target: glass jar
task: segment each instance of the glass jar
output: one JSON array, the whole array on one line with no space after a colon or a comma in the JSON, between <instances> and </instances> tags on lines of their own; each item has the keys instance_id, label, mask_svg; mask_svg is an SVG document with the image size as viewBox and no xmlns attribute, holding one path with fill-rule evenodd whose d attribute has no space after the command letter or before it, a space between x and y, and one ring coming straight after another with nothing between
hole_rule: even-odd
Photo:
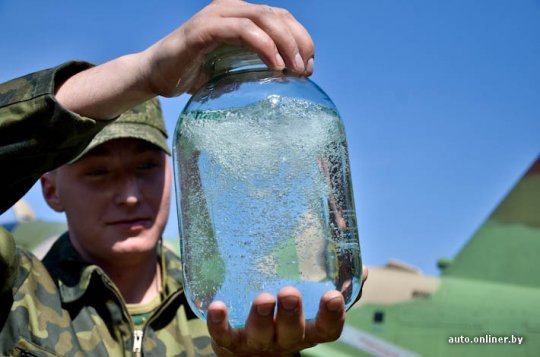
<instances>
[{"instance_id":1,"label":"glass jar","mask_svg":"<svg viewBox=\"0 0 540 357\"><path fill-rule=\"evenodd\" d=\"M185 293L190 306L200 318L205 319L209 304L218 299L227 305L231 326L243 327L254 298L261 292L276 294L283 286L295 286L302 294L305 319L315 319L322 293L335 289L341 291L349 308L360 292L362 267L345 133L342 122L336 108L328 96L311 80L268 69L257 55L243 48L224 47L209 55L205 63L210 79L187 103L177 123L173 140L173 155L177 206Z\"/></svg>"}]
</instances>

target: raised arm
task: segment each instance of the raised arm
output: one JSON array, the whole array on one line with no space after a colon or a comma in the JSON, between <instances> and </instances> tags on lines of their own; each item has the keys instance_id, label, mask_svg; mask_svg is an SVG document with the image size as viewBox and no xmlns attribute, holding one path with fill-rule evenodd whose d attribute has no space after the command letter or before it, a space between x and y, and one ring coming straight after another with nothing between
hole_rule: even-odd
<instances>
[{"instance_id":1,"label":"raised arm","mask_svg":"<svg viewBox=\"0 0 540 357\"><path fill-rule=\"evenodd\" d=\"M201 68L205 55L224 44L234 44L246 46L256 52L272 69L282 69L286 67L294 73L302 75L310 75L313 70L314 45L307 31L287 10L261 5L256 5L237 0L215 0L180 27L142 52L123 56L101 65L79 73L66 80L58 89L56 95L59 101L68 108L85 116L96 118L112 118L136 104L157 95L168 97L195 90L207 80Z\"/></svg>"},{"instance_id":2,"label":"raised arm","mask_svg":"<svg viewBox=\"0 0 540 357\"><path fill-rule=\"evenodd\" d=\"M155 96L175 96L185 92L192 92L207 80L201 69L204 56L223 44L235 44L247 46L256 52L271 68L280 69L286 67L297 74L310 75L313 70L314 45L307 31L286 10L234 0L215 0L180 27L142 52L125 55L97 66L80 63L73 63L53 69L32 74L0 85L0 165L3 173L0 179L0 212L5 211L21 197L43 173L67 162L79 153L104 124L100 119L112 119L133 106Z\"/></svg>"}]
</instances>

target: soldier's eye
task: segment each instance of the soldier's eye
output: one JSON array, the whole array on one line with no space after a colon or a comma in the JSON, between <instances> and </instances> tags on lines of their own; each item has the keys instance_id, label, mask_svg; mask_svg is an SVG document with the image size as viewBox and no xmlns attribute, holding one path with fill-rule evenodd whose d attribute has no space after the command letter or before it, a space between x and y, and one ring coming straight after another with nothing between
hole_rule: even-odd
<instances>
[{"instance_id":1,"label":"soldier's eye","mask_svg":"<svg viewBox=\"0 0 540 357\"><path fill-rule=\"evenodd\" d=\"M109 172L110 171L104 168L93 168L95 169L90 169L86 171L85 172L85 176L92 177L101 177L107 175Z\"/></svg>"},{"instance_id":2,"label":"soldier's eye","mask_svg":"<svg viewBox=\"0 0 540 357\"><path fill-rule=\"evenodd\" d=\"M155 161L145 161L138 164L137 169L143 171L151 170L159 166L158 165Z\"/></svg>"}]
</instances>

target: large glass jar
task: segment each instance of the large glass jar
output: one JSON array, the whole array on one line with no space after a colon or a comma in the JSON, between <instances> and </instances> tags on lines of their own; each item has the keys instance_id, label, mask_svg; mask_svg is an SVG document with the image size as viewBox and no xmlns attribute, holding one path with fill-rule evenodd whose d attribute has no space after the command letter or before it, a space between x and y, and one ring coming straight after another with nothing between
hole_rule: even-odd
<instances>
[{"instance_id":1,"label":"large glass jar","mask_svg":"<svg viewBox=\"0 0 540 357\"><path fill-rule=\"evenodd\" d=\"M231 326L243 326L255 296L262 292L276 294L283 286L295 286L302 294L306 319L315 319L320 298L325 291L336 289L342 292L348 307L354 302L360 292L362 267L345 133L339 114L329 97L311 80L269 70L255 54L245 49L227 47L214 52L207 58L205 66L210 76L208 83L191 97L178 120L173 139L173 156L185 294L190 305L199 317L205 319L208 305L216 299L227 304Z\"/></svg>"}]
</instances>

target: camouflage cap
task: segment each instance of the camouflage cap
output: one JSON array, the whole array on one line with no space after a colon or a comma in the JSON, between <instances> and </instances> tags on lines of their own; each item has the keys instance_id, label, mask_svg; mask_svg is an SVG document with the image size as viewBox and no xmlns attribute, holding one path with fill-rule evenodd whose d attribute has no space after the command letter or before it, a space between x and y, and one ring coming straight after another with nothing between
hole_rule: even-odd
<instances>
[{"instance_id":1,"label":"camouflage cap","mask_svg":"<svg viewBox=\"0 0 540 357\"><path fill-rule=\"evenodd\" d=\"M111 140L125 138L130 138L141 139L157 146L170 155L171 152L167 143L167 133L159 101L156 97L143 103L138 105L122 114L114 121L106 126L102 131L98 133L82 153L77 156L71 163L75 162L91 150L97 146Z\"/></svg>"}]
</instances>

